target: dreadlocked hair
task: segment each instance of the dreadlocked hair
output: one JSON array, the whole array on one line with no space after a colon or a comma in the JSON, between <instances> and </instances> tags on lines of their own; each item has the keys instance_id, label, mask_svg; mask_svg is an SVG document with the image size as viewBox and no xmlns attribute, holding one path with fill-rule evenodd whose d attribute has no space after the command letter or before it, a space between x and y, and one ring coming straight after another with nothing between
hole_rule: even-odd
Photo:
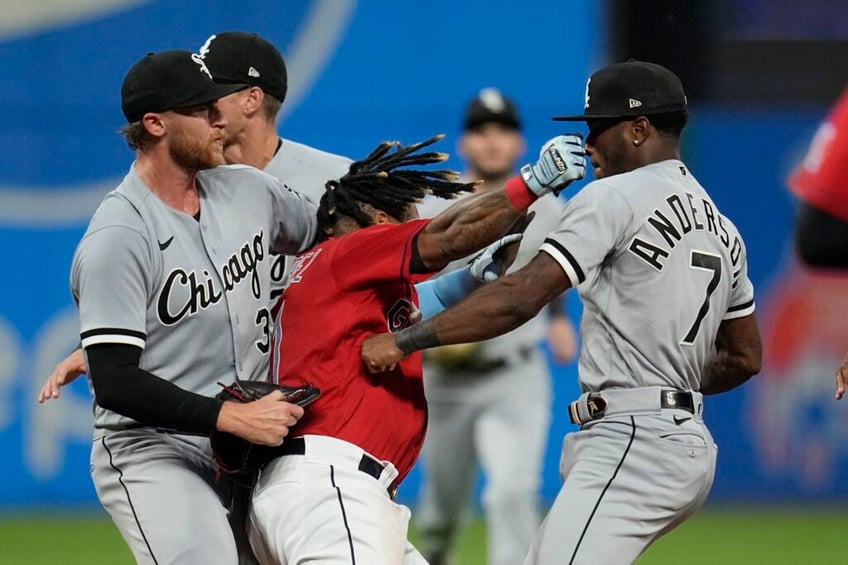
<instances>
[{"instance_id":1,"label":"dreadlocked hair","mask_svg":"<svg viewBox=\"0 0 848 565\"><path fill-rule=\"evenodd\" d=\"M399 169L405 167L438 163L447 160L448 154L437 152L416 152L444 138L442 134L409 146L401 146L399 142L391 141L381 142L365 159L351 163L347 173L339 179L327 182L318 209L319 239L323 240L333 235L335 226L341 216L350 217L362 227L372 226L373 220L365 207L369 206L382 211L396 219L404 219L410 205L418 202L427 194L446 199L453 199L461 192L473 190L475 183L456 182L460 177L459 172L448 170Z\"/></svg>"}]
</instances>

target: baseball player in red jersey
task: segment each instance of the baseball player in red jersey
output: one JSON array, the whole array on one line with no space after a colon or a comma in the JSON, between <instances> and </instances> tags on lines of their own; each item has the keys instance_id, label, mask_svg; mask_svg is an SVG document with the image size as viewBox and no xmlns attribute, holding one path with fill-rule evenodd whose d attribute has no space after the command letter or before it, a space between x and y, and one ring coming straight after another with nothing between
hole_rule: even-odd
<instances>
[{"instance_id":1,"label":"baseball player in red jersey","mask_svg":"<svg viewBox=\"0 0 848 565\"><path fill-rule=\"evenodd\" d=\"M789 184L794 193L801 199L798 209L795 230L795 246L803 262L812 267L848 269L848 89L846 89L816 132L805 158L789 177ZM841 400L848 386L848 353L836 373L836 399Z\"/></svg>"},{"instance_id":2,"label":"baseball player in red jersey","mask_svg":"<svg viewBox=\"0 0 848 565\"><path fill-rule=\"evenodd\" d=\"M586 166L579 137L573 135L556 137L544 147L538 164L525 167L525 177L514 177L504 189L466 198L432 220L418 220L415 204L428 192L447 199L472 186L455 182L452 172L396 170L407 165L435 163L447 157L437 153L415 153L439 138L391 151L395 144L383 144L364 160L353 164L348 175L330 182L318 208L319 227L326 239L296 259L289 285L282 296L276 325L271 372L281 385L310 382L322 390L322 397L310 406L293 437L285 442L281 456L265 466L254 491L249 526L252 545L261 561L280 563L366 563L370 565L426 562L407 540L409 509L393 502L395 490L414 464L424 438L427 416L420 355L413 355L392 367L365 367L360 360L360 345L365 336L376 331L397 331L414 323L420 315L413 284L502 235L536 198L582 177ZM372 376L370 369L387 372Z\"/></svg>"}]
</instances>

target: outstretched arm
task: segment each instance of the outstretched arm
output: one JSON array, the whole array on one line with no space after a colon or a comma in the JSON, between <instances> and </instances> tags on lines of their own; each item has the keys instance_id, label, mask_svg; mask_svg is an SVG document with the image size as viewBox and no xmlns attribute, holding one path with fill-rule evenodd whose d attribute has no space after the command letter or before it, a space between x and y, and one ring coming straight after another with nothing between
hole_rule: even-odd
<instances>
[{"instance_id":1,"label":"outstretched arm","mask_svg":"<svg viewBox=\"0 0 848 565\"><path fill-rule=\"evenodd\" d=\"M758 327L754 314L742 317L723 321L719 328L716 340L717 353L705 368L701 383L701 392L706 395L716 394L728 391L742 384L760 371L762 356L762 346Z\"/></svg>"},{"instance_id":2,"label":"outstretched arm","mask_svg":"<svg viewBox=\"0 0 848 565\"><path fill-rule=\"evenodd\" d=\"M417 255L426 270L438 270L452 260L464 257L490 243L505 233L536 199L550 192L557 192L575 180L582 178L585 172L585 157L581 137L575 133L553 138L543 147L538 161L533 165L524 165L521 174L510 179L502 189L469 197L453 205L429 222L416 239Z\"/></svg>"},{"instance_id":3,"label":"outstretched arm","mask_svg":"<svg viewBox=\"0 0 848 565\"><path fill-rule=\"evenodd\" d=\"M414 351L442 345L479 341L503 334L519 326L536 315L544 305L570 287L570 281L558 263L546 253L542 252L523 268L483 287L455 306L429 319L394 333L379 334L366 339L362 346L362 357L369 369L376 370L390 366Z\"/></svg>"},{"instance_id":4,"label":"outstretched arm","mask_svg":"<svg viewBox=\"0 0 848 565\"><path fill-rule=\"evenodd\" d=\"M484 284L503 276L516 258L523 233L536 213L531 212L513 226L508 234L491 244L471 260L466 268L453 271L417 284L416 289L419 296L419 306L423 318L428 318L457 303Z\"/></svg>"}]
</instances>

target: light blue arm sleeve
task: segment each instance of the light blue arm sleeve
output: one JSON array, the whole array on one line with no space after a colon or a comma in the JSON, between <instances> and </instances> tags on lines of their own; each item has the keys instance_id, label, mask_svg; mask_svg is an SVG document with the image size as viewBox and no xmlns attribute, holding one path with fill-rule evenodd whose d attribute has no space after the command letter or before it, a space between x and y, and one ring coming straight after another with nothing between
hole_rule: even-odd
<instances>
[{"instance_id":1,"label":"light blue arm sleeve","mask_svg":"<svg viewBox=\"0 0 848 565\"><path fill-rule=\"evenodd\" d=\"M472 276L467 268L462 268L418 284L416 288L419 298L419 307L424 319L428 318L457 303L483 284Z\"/></svg>"}]
</instances>

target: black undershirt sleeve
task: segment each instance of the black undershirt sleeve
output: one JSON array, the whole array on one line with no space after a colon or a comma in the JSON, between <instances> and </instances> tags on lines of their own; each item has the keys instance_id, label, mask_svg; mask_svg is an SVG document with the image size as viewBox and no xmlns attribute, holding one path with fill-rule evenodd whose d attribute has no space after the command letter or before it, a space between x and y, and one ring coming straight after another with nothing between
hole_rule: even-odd
<instances>
[{"instance_id":1,"label":"black undershirt sleeve","mask_svg":"<svg viewBox=\"0 0 848 565\"><path fill-rule=\"evenodd\" d=\"M425 274L432 273L432 270L426 268L418 250L417 241L420 232L415 234L411 247L412 253L410 260L410 273L417 274Z\"/></svg>"},{"instance_id":2,"label":"black undershirt sleeve","mask_svg":"<svg viewBox=\"0 0 848 565\"><path fill-rule=\"evenodd\" d=\"M795 241L795 246L802 261L812 267L848 269L848 223L833 216L824 211L801 200L797 212L794 237Z\"/></svg>"},{"instance_id":3,"label":"black undershirt sleeve","mask_svg":"<svg viewBox=\"0 0 848 565\"><path fill-rule=\"evenodd\" d=\"M139 367L139 362L142 350L136 346L120 344L99 344L86 348L89 371L97 405L133 419L142 424L171 431L208 435L216 426L222 401L187 391Z\"/></svg>"}]
</instances>

